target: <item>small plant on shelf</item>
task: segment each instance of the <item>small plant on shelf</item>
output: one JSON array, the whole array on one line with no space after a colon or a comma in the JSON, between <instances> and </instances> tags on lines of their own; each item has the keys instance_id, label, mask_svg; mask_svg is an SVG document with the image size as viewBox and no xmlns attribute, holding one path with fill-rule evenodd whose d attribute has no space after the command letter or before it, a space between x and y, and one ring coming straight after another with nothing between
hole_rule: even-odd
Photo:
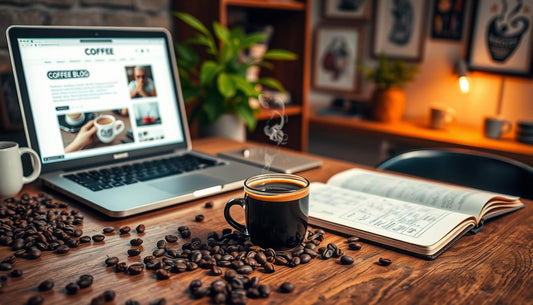
<instances>
[{"instance_id":1,"label":"small plant on shelf","mask_svg":"<svg viewBox=\"0 0 533 305\"><path fill-rule=\"evenodd\" d=\"M229 29L217 22L213 23L213 34L197 19L190 14L175 12L175 16L196 30L196 36L175 45L183 95L186 103L192 103L193 105L189 120L193 121L197 119L201 125L209 125L213 123L224 114L236 114L245 124L249 130L254 130L257 123L255 115L260 111L258 107L250 104L250 99L260 97L260 86L265 86L284 92L285 90L282 84L274 78L261 77L253 81L248 80L246 76L249 68L255 66L273 69L273 64L268 60L291 60L296 59L296 54L285 50L273 49L267 51L260 57L243 56L249 48L264 41L269 33L259 32L247 34L241 27ZM201 50L201 54L197 54L197 50Z\"/></svg>"}]
</instances>

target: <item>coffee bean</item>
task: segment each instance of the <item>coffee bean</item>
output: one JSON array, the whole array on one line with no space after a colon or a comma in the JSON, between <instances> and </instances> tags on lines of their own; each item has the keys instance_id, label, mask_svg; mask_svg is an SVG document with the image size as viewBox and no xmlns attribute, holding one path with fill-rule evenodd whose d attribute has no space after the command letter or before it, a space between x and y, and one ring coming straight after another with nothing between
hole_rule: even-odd
<instances>
[{"instance_id":1,"label":"coffee bean","mask_svg":"<svg viewBox=\"0 0 533 305\"><path fill-rule=\"evenodd\" d=\"M132 229L128 226L124 226L119 229L119 233L122 235L124 234L128 234L131 230Z\"/></svg>"},{"instance_id":2,"label":"coffee bean","mask_svg":"<svg viewBox=\"0 0 533 305\"><path fill-rule=\"evenodd\" d=\"M209 201L205 203L204 207L207 208L212 208L214 206L214 202L213 201Z\"/></svg>"},{"instance_id":3,"label":"coffee bean","mask_svg":"<svg viewBox=\"0 0 533 305\"><path fill-rule=\"evenodd\" d=\"M80 276L77 282L76 282L79 287L79 288L83 289L91 286L93 282L93 276L88 274L86 274L81 276Z\"/></svg>"},{"instance_id":4,"label":"coffee bean","mask_svg":"<svg viewBox=\"0 0 533 305\"><path fill-rule=\"evenodd\" d=\"M2 262L4 263L0 263L0 271L8 271L12 269L12 264L10 263L4 262L6 263Z\"/></svg>"},{"instance_id":5,"label":"coffee bean","mask_svg":"<svg viewBox=\"0 0 533 305\"><path fill-rule=\"evenodd\" d=\"M275 268L273 264L268 262L263 265L263 267L265 272L268 273L273 273L275 272Z\"/></svg>"},{"instance_id":6,"label":"coffee bean","mask_svg":"<svg viewBox=\"0 0 533 305\"><path fill-rule=\"evenodd\" d=\"M212 266L211 269L211 275L216 275L214 276L222 275L223 272L222 269L216 266Z\"/></svg>"},{"instance_id":7,"label":"coffee bean","mask_svg":"<svg viewBox=\"0 0 533 305\"><path fill-rule=\"evenodd\" d=\"M138 301L129 299L129 301L128 299L125 303L125 305L140 305L140 303Z\"/></svg>"},{"instance_id":8,"label":"coffee bean","mask_svg":"<svg viewBox=\"0 0 533 305\"><path fill-rule=\"evenodd\" d=\"M346 255L344 255L340 257L340 262L345 265L349 265L354 263L354 259L350 256Z\"/></svg>"},{"instance_id":9,"label":"coffee bean","mask_svg":"<svg viewBox=\"0 0 533 305\"><path fill-rule=\"evenodd\" d=\"M295 287L292 283L288 282L284 282L280 287L280 291L283 293L288 293L292 292L295 288Z\"/></svg>"},{"instance_id":10,"label":"coffee bean","mask_svg":"<svg viewBox=\"0 0 533 305\"><path fill-rule=\"evenodd\" d=\"M221 293L216 293L213 298L213 302L216 304L222 304L226 303L227 296L226 295L226 294L219 292Z\"/></svg>"},{"instance_id":11,"label":"coffee bean","mask_svg":"<svg viewBox=\"0 0 533 305\"><path fill-rule=\"evenodd\" d=\"M89 236L81 236L79 239L80 243L89 243L91 241L91 237Z\"/></svg>"},{"instance_id":12,"label":"coffee bean","mask_svg":"<svg viewBox=\"0 0 533 305\"><path fill-rule=\"evenodd\" d=\"M7 281L8 278L7 275L3 274L4 275L0 275L0 282L4 282Z\"/></svg>"},{"instance_id":13,"label":"coffee bean","mask_svg":"<svg viewBox=\"0 0 533 305\"><path fill-rule=\"evenodd\" d=\"M136 248L130 248L132 249L128 249L127 254L131 257L136 256L140 254L141 250Z\"/></svg>"},{"instance_id":14,"label":"coffee bean","mask_svg":"<svg viewBox=\"0 0 533 305\"><path fill-rule=\"evenodd\" d=\"M97 234L92 236L92 240L95 242L100 242L104 240L105 238L105 236L101 234Z\"/></svg>"},{"instance_id":15,"label":"coffee bean","mask_svg":"<svg viewBox=\"0 0 533 305\"><path fill-rule=\"evenodd\" d=\"M348 248L352 250L360 250L362 246L361 244L356 242L353 242L348 244Z\"/></svg>"},{"instance_id":16,"label":"coffee bean","mask_svg":"<svg viewBox=\"0 0 533 305\"><path fill-rule=\"evenodd\" d=\"M334 252L334 250L330 249L328 249L324 251L321 256L324 259L328 259L332 257Z\"/></svg>"},{"instance_id":17,"label":"coffee bean","mask_svg":"<svg viewBox=\"0 0 533 305\"><path fill-rule=\"evenodd\" d=\"M43 304L44 300L44 298L40 295L36 295L29 298L26 304L29 305L39 305Z\"/></svg>"},{"instance_id":18,"label":"coffee bean","mask_svg":"<svg viewBox=\"0 0 533 305\"><path fill-rule=\"evenodd\" d=\"M200 222L204 221L205 217L204 215L200 214L195 216L195 220L196 222Z\"/></svg>"},{"instance_id":19,"label":"coffee bean","mask_svg":"<svg viewBox=\"0 0 533 305\"><path fill-rule=\"evenodd\" d=\"M286 258L280 256L276 256L275 259L274 264L279 265L287 265L288 261Z\"/></svg>"},{"instance_id":20,"label":"coffee bean","mask_svg":"<svg viewBox=\"0 0 533 305\"><path fill-rule=\"evenodd\" d=\"M9 274L11 277L16 278L21 277L23 275L23 271L19 269L13 269Z\"/></svg>"},{"instance_id":21,"label":"coffee bean","mask_svg":"<svg viewBox=\"0 0 533 305\"><path fill-rule=\"evenodd\" d=\"M243 289L242 292L238 290L235 290L231 292L230 299L230 303L236 305L244 305L247 303L248 299Z\"/></svg>"},{"instance_id":22,"label":"coffee bean","mask_svg":"<svg viewBox=\"0 0 533 305\"><path fill-rule=\"evenodd\" d=\"M156 275L157 279L162 280L168 279L170 277L168 272L164 269L159 269L157 270L156 271Z\"/></svg>"},{"instance_id":23,"label":"coffee bean","mask_svg":"<svg viewBox=\"0 0 533 305\"><path fill-rule=\"evenodd\" d=\"M120 262L115 265L115 272L125 272L127 269L127 264L124 262Z\"/></svg>"},{"instance_id":24,"label":"coffee bean","mask_svg":"<svg viewBox=\"0 0 533 305\"><path fill-rule=\"evenodd\" d=\"M391 264L392 262L392 260L386 258L382 258L380 257L378 261L379 264L383 266L387 266Z\"/></svg>"},{"instance_id":25,"label":"coffee bean","mask_svg":"<svg viewBox=\"0 0 533 305\"><path fill-rule=\"evenodd\" d=\"M119 261L118 257L109 257L105 260L105 264L108 266L112 266L116 265Z\"/></svg>"},{"instance_id":26,"label":"coffee bean","mask_svg":"<svg viewBox=\"0 0 533 305\"><path fill-rule=\"evenodd\" d=\"M159 257L160 257L164 255L165 253L165 249L161 248L154 250L152 254L154 255L152 256Z\"/></svg>"},{"instance_id":27,"label":"coffee bean","mask_svg":"<svg viewBox=\"0 0 533 305\"><path fill-rule=\"evenodd\" d=\"M78 292L79 288L77 284L73 282L69 282L65 287L65 291L66 289L67 294L76 294Z\"/></svg>"},{"instance_id":28,"label":"coffee bean","mask_svg":"<svg viewBox=\"0 0 533 305\"><path fill-rule=\"evenodd\" d=\"M137 233L144 233L146 228L144 224L139 224L136 228Z\"/></svg>"},{"instance_id":29,"label":"coffee bean","mask_svg":"<svg viewBox=\"0 0 533 305\"><path fill-rule=\"evenodd\" d=\"M259 292L261 297L264 298L270 297L269 296L271 292L270 287L267 285L263 284L259 286L258 289Z\"/></svg>"},{"instance_id":30,"label":"coffee bean","mask_svg":"<svg viewBox=\"0 0 533 305\"><path fill-rule=\"evenodd\" d=\"M28 255L27 257L31 259L36 259L40 257L42 252L40 252L42 251L36 248L32 248L28 253Z\"/></svg>"},{"instance_id":31,"label":"coffee bean","mask_svg":"<svg viewBox=\"0 0 533 305\"><path fill-rule=\"evenodd\" d=\"M311 261L312 258L309 254L305 253L304 253L299 256L300 260L301 265L302 264L305 264Z\"/></svg>"},{"instance_id":32,"label":"coffee bean","mask_svg":"<svg viewBox=\"0 0 533 305\"><path fill-rule=\"evenodd\" d=\"M289 267L295 267L300 264L301 261L299 257L297 256L296 256L291 259L291 260L288 264Z\"/></svg>"},{"instance_id":33,"label":"coffee bean","mask_svg":"<svg viewBox=\"0 0 533 305\"><path fill-rule=\"evenodd\" d=\"M182 230L184 231L180 231L180 235L184 238L188 238L191 237L191 231L189 230Z\"/></svg>"},{"instance_id":34,"label":"coffee bean","mask_svg":"<svg viewBox=\"0 0 533 305\"><path fill-rule=\"evenodd\" d=\"M353 243L359 241L359 238L354 236L352 236L348 238L346 242L349 243Z\"/></svg>"},{"instance_id":35,"label":"coffee bean","mask_svg":"<svg viewBox=\"0 0 533 305\"><path fill-rule=\"evenodd\" d=\"M113 290L107 289L109 290L105 290L102 295L103 295L106 302L110 302L114 300L116 295L116 294Z\"/></svg>"},{"instance_id":36,"label":"coffee bean","mask_svg":"<svg viewBox=\"0 0 533 305\"><path fill-rule=\"evenodd\" d=\"M144 241L140 238L137 238L130 240L130 244L133 246L140 246L143 242Z\"/></svg>"},{"instance_id":37,"label":"coffee bean","mask_svg":"<svg viewBox=\"0 0 533 305\"><path fill-rule=\"evenodd\" d=\"M116 230L115 229L114 227L104 227L102 230L104 234L107 234L112 233Z\"/></svg>"},{"instance_id":38,"label":"coffee bean","mask_svg":"<svg viewBox=\"0 0 533 305\"><path fill-rule=\"evenodd\" d=\"M253 268L252 267L248 265L244 265L244 266L238 268L237 271L239 274L243 274L247 275L252 273L253 272Z\"/></svg>"},{"instance_id":39,"label":"coffee bean","mask_svg":"<svg viewBox=\"0 0 533 305\"><path fill-rule=\"evenodd\" d=\"M127 267L127 273L131 275L136 275L140 274L143 270L144 269L144 265L141 263L133 263Z\"/></svg>"},{"instance_id":40,"label":"coffee bean","mask_svg":"<svg viewBox=\"0 0 533 305\"><path fill-rule=\"evenodd\" d=\"M69 246L62 244L64 245L59 245L55 250L56 253L59 254L64 254L70 251L70 247L67 247Z\"/></svg>"},{"instance_id":41,"label":"coffee bean","mask_svg":"<svg viewBox=\"0 0 533 305\"><path fill-rule=\"evenodd\" d=\"M38 289L40 291L46 291L51 290L54 286L54 281L50 279L48 279L39 284Z\"/></svg>"},{"instance_id":42,"label":"coffee bean","mask_svg":"<svg viewBox=\"0 0 533 305\"><path fill-rule=\"evenodd\" d=\"M175 243L178 239L178 237L177 236L172 234L167 234L169 235L165 235L165 240L170 243Z\"/></svg>"}]
</instances>

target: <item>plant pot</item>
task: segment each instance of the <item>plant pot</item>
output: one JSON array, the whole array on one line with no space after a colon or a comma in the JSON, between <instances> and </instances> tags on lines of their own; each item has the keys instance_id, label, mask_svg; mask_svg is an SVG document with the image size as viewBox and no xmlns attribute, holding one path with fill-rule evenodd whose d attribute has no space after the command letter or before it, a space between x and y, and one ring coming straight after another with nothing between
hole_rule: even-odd
<instances>
[{"instance_id":1,"label":"plant pot","mask_svg":"<svg viewBox=\"0 0 533 305\"><path fill-rule=\"evenodd\" d=\"M372 111L371 111L373 119L383 122L397 122L401 120L405 107L406 101L406 97L405 93L402 89L396 88L390 88L388 89L376 89L372 96Z\"/></svg>"},{"instance_id":2,"label":"plant pot","mask_svg":"<svg viewBox=\"0 0 533 305\"><path fill-rule=\"evenodd\" d=\"M217 119L214 123L208 126L199 126L199 133L200 137L223 137L231 139L242 142L246 141L246 127L244 123L237 115L233 114L224 114Z\"/></svg>"}]
</instances>

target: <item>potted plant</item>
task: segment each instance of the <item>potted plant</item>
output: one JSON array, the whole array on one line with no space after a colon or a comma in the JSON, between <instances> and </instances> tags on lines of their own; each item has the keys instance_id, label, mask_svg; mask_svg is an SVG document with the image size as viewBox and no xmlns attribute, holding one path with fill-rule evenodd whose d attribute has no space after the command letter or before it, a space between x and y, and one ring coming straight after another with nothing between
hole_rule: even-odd
<instances>
[{"instance_id":1,"label":"potted plant","mask_svg":"<svg viewBox=\"0 0 533 305\"><path fill-rule=\"evenodd\" d=\"M371 102L371 115L376 120L384 122L396 122L400 120L403 114L405 108L406 98L403 88L407 82L412 81L415 75L418 71L418 67L414 65L407 65L404 60L396 59L389 59L382 53L379 58L377 66L374 69L364 65L360 65L361 70L366 79L375 83L376 87L372 95Z\"/></svg>"},{"instance_id":2,"label":"potted plant","mask_svg":"<svg viewBox=\"0 0 533 305\"><path fill-rule=\"evenodd\" d=\"M267 51L259 57L245 55L249 48L262 42L267 38L268 33L260 32L246 34L241 27L229 29L217 22L213 23L213 34L196 18L189 14L175 11L175 16L196 30L196 36L175 45L183 95L185 102L192 105L192 110L189 119L191 123L197 119L201 127L209 126L227 114L236 115L241 126L245 124L250 132L256 128L257 120L255 116L260 110L257 104L250 103L250 99L257 99L261 93L260 86L266 86L284 92L284 87L275 78L261 77L255 80L247 79L247 72L250 67L258 67L273 68L273 64L267 60L291 60L296 58L296 54L285 50L273 49Z\"/></svg>"}]
</instances>

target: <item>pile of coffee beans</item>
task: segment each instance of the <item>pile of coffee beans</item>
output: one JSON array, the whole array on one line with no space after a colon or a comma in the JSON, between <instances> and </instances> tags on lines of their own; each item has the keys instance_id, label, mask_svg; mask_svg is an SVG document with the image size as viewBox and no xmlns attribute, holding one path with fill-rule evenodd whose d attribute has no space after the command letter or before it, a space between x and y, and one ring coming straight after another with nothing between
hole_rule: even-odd
<instances>
[{"instance_id":1,"label":"pile of coffee beans","mask_svg":"<svg viewBox=\"0 0 533 305\"><path fill-rule=\"evenodd\" d=\"M189 287L189 292L194 298L199 299L207 296L211 297L212 302L216 304L224 304L224 303L237 305L242 304L246 304L249 298L255 299L260 298L267 298L271 295L271 290L269 286L261 283L259 277L249 277L246 275L241 274L234 270L230 269L225 272L224 276L214 280L208 285L203 285L202 281L198 279L190 282ZM294 285L286 281L280 288L280 292L292 292L294 289Z\"/></svg>"},{"instance_id":2,"label":"pile of coffee beans","mask_svg":"<svg viewBox=\"0 0 533 305\"><path fill-rule=\"evenodd\" d=\"M68 206L64 203L54 201L51 196L42 193L37 196L31 196L25 192L18 198L8 198L0 202L0 245L7 246L14 252L14 256L29 259L38 259L41 255L42 251L54 251L59 254L67 253L72 248L77 248L81 242L83 231L78 226L82 225L84 217L76 210L68 210ZM12 263L10 258L4 258L1 263ZM86 237L83 237L83 241L86 241Z\"/></svg>"}]
</instances>

